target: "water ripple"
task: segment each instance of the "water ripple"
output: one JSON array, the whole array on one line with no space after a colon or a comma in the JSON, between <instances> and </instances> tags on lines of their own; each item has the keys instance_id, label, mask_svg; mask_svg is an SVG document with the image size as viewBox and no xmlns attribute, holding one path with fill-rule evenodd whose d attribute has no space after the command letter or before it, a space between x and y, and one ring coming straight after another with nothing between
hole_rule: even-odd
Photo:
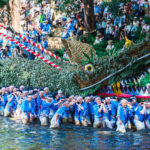
<instances>
[{"instance_id":1,"label":"water ripple","mask_svg":"<svg viewBox=\"0 0 150 150\"><path fill-rule=\"evenodd\" d=\"M67 124L62 126L62 129L51 129L48 127L42 127L38 124L24 125L19 122L15 122L10 120L7 118L1 118L0 116L0 149L35 149L41 149L68 150L66 149L73 150L88 150L95 149L93 150L106 149L122 149L126 150L131 149L150 149L150 134L148 130L140 132L133 132L131 131L124 134L119 133L114 130L112 131L108 130L94 129L91 127L84 127Z\"/></svg>"}]
</instances>

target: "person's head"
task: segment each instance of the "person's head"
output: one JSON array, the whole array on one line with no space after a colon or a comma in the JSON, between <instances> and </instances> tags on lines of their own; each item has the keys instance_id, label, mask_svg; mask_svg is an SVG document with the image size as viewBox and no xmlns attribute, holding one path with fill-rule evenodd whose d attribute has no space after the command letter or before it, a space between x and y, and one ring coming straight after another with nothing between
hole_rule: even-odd
<instances>
[{"instance_id":1,"label":"person's head","mask_svg":"<svg viewBox=\"0 0 150 150\"><path fill-rule=\"evenodd\" d=\"M110 97L108 97L105 99L107 104L110 104Z\"/></svg>"},{"instance_id":2,"label":"person's head","mask_svg":"<svg viewBox=\"0 0 150 150\"><path fill-rule=\"evenodd\" d=\"M74 95L71 95L69 98L70 101L74 100Z\"/></svg>"},{"instance_id":3,"label":"person's head","mask_svg":"<svg viewBox=\"0 0 150 150\"><path fill-rule=\"evenodd\" d=\"M145 104L145 102L142 102L138 104L141 105L143 108Z\"/></svg>"},{"instance_id":4,"label":"person's head","mask_svg":"<svg viewBox=\"0 0 150 150\"><path fill-rule=\"evenodd\" d=\"M150 102L148 102L148 109L150 109Z\"/></svg>"},{"instance_id":5,"label":"person's head","mask_svg":"<svg viewBox=\"0 0 150 150\"><path fill-rule=\"evenodd\" d=\"M64 32L67 33L67 28L64 28Z\"/></svg>"},{"instance_id":6,"label":"person's head","mask_svg":"<svg viewBox=\"0 0 150 150\"><path fill-rule=\"evenodd\" d=\"M33 94L33 90L29 90L29 95L32 95Z\"/></svg>"},{"instance_id":7,"label":"person's head","mask_svg":"<svg viewBox=\"0 0 150 150\"><path fill-rule=\"evenodd\" d=\"M90 102L90 97L85 97L85 102L88 103Z\"/></svg>"},{"instance_id":8,"label":"person's head","mask_svg":"<svg viewBox=\"0 0 150 150\"><path fill-rule=\"evenodd\" d=\"M41 98L43 97L44 93L44 91L40 91L39 94Z\"/></svg>"},{"instance_id":9,"label":"person's head","mask_svg":"<svg viewBox=\"0 0 150 150\"><path fill-rule=\"evenodd\" d=\"M130 98L131 100L131 104L134 105L137 101L136 102L136 97L135 96L131 96Z\"/></svg>"},{"instance_id":10,"label":"person's head","mask_svg":"<svg viewBox=\"0 0 150 150\"><path fill-rule=\"evenodd\" d=\"M116 101L118 101L118 100L117 96L113 96L112 99Z\"/></svg>"},{"instance_id":11,"label":"person's head","mask_svg":"<svg viewBox=\"0 0 150 150\"><path fill-rule=\"evenodd\" d=\"M49 102L52 102L53 98L49 98L45 101Z\"/></svg>"},{"instance_id":12,"label":"person's head","mask_svg":"<svg viewBox=\"0 0 150 150\"><path fill-rule=\"evenodd\" d=\"M23 93L19 92L18 91L18 95L19 95L22 100L23 98Z\"/></svg>"},{"instance_id":13,"label":"person's head","mask_svg":"<svg viewBox=\"0 0 150 150\"><path fill-rule=\"evenodd\" d=\"M9 92L11 92L12 93L14 89L14 86L9 86Z\"/></svg>"},{"instance_id":14,"label":"person's head","mask_svg":"<svg viewBox=\"0 0 150 150\"><path fill-rule=\"evenodd\" d=\"M125 99L121 100L121 104L124 109L127 105L127 101L128 100Z\"/></svg>"},{"instance_id":15,"label":"person's head","mask_svg":"<svg viewBox=\"0 0 150 150\"><path fill-rule=\"evenodd\" d=\"M109 20L108 18L107 24L110 24L111 22L110 18Z\"/></svg>"},{"instance_id":16,"label":"person's head","mask_svg":"<svg viewBox=\"0 0 150 150\"><path fill-rule=\"evenodd\" d=\"M23 91L25 87L23 86L25 85L21 85L19 88L20 91Z\"/></svg>"},{"instance_id":17,"label":"person's head","mask_svg":"<svg viewBox=\"0 0 150 150\"><path fill-rule=\"evenodd\" d=\"M108 17L107 16L107 13L104 13L104 18Z\"/></svg>"},{"instance_id":18,"label":"person's head","mask_svg":"<svg viewBox=\"0 0 150 150\"><path fill-rule=\"evenodd\" d=\"M83 98L80 96L78 96L77 101L77 102L81 104L83 102Z\"/></svg>"},{"instance_id":19,"label":"person's head","mask_svg":"<svg viewBox=\"0 0 150 150\"><path fill-rule=\"evenodd\" d=\"M62 14L62 11L57 12L60 14Z\"/></svg>"},{"instance_id":20,"label":"person's head","mask_svg":"<svg viewBox=\"0 0 150 150\"><path fill-rule=\"evenodd\" d=\"M58 97L62 97L63 96L63 92L60 90L58 90Z\"/></svg>"},{"instance_id":21,"label":"person's head","mask_svg":"<svg viewBox=\"0 0 150 150\"><path fill-rule=\"evenodd\" d=\"M2 92L2 94L4 94L6 90L7 89L3 87L1 90Z\"/></svg>"},{"instance_id":22,"label":"person's head","mask_svg":"<svg viewBox=\"0 0 150 150\"><path fill-rule=\"evenodd\" d=\"M130 26L134 25L133 24L132 20L130 23Z\"/></svg>"},{"instance_id":23,"label":"person's head","mask_svg":"<svg viewBox=\"0 0 150 150\"><path fill-rule=\"evenodd\" d=\"M51 8L51 4L47 4L46 6L47 8Z\"/></svg>"},{"instance_id":24,"label":"person's head","mask_svg":"<svg viewBox=\"0 0 150 150\"><path fill-rule=\"evenodd\" d=\"M108 45L113 45L113 41L111 39L109 42L108 40Z\"/></svg>"},{"instance_id":25,"label":"person's head","mask_svg":"<svg viewBox=\"0 0 150 150\"><path fill-rule=\"evenodd\" d=\"M49 93L49 88L47 87L44 88L44 93L47 94Z\"/></svg>"},{"instance_id":26,"label":"person's head","mask_svg":"<svg viewBox=\"0 0 150 150\"><path fill-rule=\"evenodd\" d=\"M28 93L28 91L23 91L22 95L23 93L23 97L27 97Z\"/></svg>"},{"instance_id":27,"label":"person's head","mask_svg":"<svg viewBox=\"0 0 150 150\"><path fill-rule=\"evenodd\" d=\"M63 103L63 106L68 107L69 107L69 102L67 101Z\"/></svg>"},{"instance_id":28,"label":"person's head","mask_svg":"<svg viewBox=\"0 0 150 150\"><path fill-rule=\"evenodd\" d=\"M69 18L67 22L70 23L73 21Z\"/></svg>"},{"instance_id":29,"label":"person's head","mask_svg":"<svg viewBox=\"0 0 150 150\"><path fill-rule=\"evenodd\" d=\"M14 88L13 91L13 93L17 93L18 89L16 88Z\"/></svg>"},{"instance_id":30,"label":"person's head","mask_svg":"<svg viewBox=\"0 0 150 150\"><path fill-rule=\"evenodd\" d=\"M11 45L7 44L6 48L5 46L5 51L9 51L9 46Z\"/></svg>"},{"instance_id":31,"label":"person's head","mask_svg":"<svg viewBox=\"0 0 150 150\"><path fill-rule=\"evenodd\" d=\"M97 6L97 2L96 3L95 1L94 6Z\"/></svg>"},{"instance_id":32,"label":"person's head","mask_svg":"<svg viewBox=\"0 0 150 150\"><path fill-rule=\"evenodd\" d=\"M99 36L96 36L97 41L99 38Z\"/></svg>"},{"instance_id":33,"label":"person's head","mask_svg":"<svg viewBox=\"0 0 150 150\"><path fill-rule=\"evenodd\" d=\"M95 98L92 94L90 97L90 101L92 102L96 99Z\"/></svg>"},{"instance_id":34,"label":"person's head","mask_svg":"<svg viewBox=\"0 0 150 150\"><path fill-rule=\"evenodd\" d=\"M39 11L38 11L34 13L34 17L37 17L39 15Z\"/></svg>"},{"instance_id":35,"label":"person's head","mask_svg":"<svg viewBox=\"0 0 150 150\"><path fill-rule=\"evenodd\" d=\"M98 105L102 104L101 103L101 98L99 97L97 97L96 100L95 100Z\"/></svg>"},{"instance_id":36,"label":"person's head","mask_svg":"<svg viewBox=\"0 0 150 150\"><path fill-rule=\"evenodd\" d=\"M28 98L27 98L30 103L32 100L32 95L28 95Z\"/></svg>"},{"instance_id":37,"label":"person's head","mask_svg":"<svg viewBox=\"0 0 150 150\"><path fill-rule=\"evenodd\" d=\"M6 92L9 93L9 87L6 87Z\"/></svg>"},{"instance_id":38,"label":"person's head","mask_svg":"<svg viewBox=\"0 0 150 150\"><path fill-rule=\"evenodd\" d=\"M102 37L102 33L100 31L98 34L98 37Z\"/></svg>"},{"instance_id":39,"label":"person's head","mask_svg":"<svg viewBox=\"0 0 150 150\"><path fill-rule=\"evenodd\" d=\"M33 97L35 100L38 96L38 92L32 92L34 93Z\"/></svg>"},{"instance_id":40,"label":"person's head","mask_svg":"<svg viewBox=\"0 0 150 150\"><path fill-rule=\"evenodd\" d=\"M149 103L147 102L145 102L145 105L146 109L149 109Z\"/></svg>"},{"instance_id":41,"label":"person's head","mask_svg":"<svg viewBox=\"0 0 150 150\"><path fill-rule=\"evenodd\" d=\"M118 30L119 28L119 26L117 24L115 27L115 30Z\"/></svg>"}]
</instances>

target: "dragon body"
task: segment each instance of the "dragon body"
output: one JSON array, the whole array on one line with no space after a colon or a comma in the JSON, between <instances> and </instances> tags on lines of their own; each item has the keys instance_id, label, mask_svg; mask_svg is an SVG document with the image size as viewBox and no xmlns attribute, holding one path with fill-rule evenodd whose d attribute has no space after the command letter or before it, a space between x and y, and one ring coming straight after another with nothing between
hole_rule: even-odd
<instances>
[{"instance_id":1,"label":"dragon body","mask_svg":"<svg viewBox=\"0 0 150 150\"><path fill-rule=\"evenodd\" d=\"M0 70L1 71L0 78L0 85L1 87L10 85L14 85L18 86L23 84L27 87L31 88L38 88L49 87L51 91L56 91L60 89L67 95L76 94L86 95L94 93L101 85L113 85L113 84L127 79L136 78L136 79L140 78L142 74L146 72L149 74L147 70L150 68L150 39L149 34L144 40L137 44L135 44L129 47L119 51L116 56L105 56L98 59L95 54L91 56L93 60L85 61L87 63L77 63L75 62L66 64L58 60L52 60L57 64L63 69L60 71L55 69L41 61L37 59L30 61L26 59L22 58L13 58L0 61L1 65ZM70 41L64 41L67 45L66 49L72 51L69 49L69 45L72 45ZM81 45L80 48L84 48ZM77 54L81 56L81 53ZM146 81L149 82L149 80Z\"/></svg>"}]
</instances>

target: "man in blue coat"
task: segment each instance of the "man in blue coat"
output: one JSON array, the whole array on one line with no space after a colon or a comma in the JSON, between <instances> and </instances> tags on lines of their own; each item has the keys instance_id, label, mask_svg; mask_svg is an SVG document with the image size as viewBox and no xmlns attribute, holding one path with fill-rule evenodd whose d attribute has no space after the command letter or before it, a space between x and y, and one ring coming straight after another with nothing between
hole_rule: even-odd
<instances>
[{"instance_id":1,"label":"man in blue coat","mask_svg":"<svg viewBox=\"0 0 150 150\"><path fill-rule=\"evenodd\" d=\"M117 127L116 131L118 131L122 133L125 133L126 131L126 130L128 123L128 118L129 120L128 115L130 115L132 106L128 105L128 103L126 99L123 99L119 105L118 107L117 114Z\"/></svg>"},{"instance_id":2,"label":"man in blue coat","mask_svg":"<svg viewBox=\"0 0 150 150\"><path fill-rule=\"evenodd\" d=\"M146 108L145 103L140 103L135 110L134 122L137 130L141 130L145 129L145 121L146 117L145 119L146 115Z\"/></svg>"},{"instance_id":3,"label":"man in blue coat","mask_svg":"<svg viewBox=\"0 0 150 150\"><path fill-rule=\"evenodd\" d=\"M14 108L12 107L14 107L16 98L13 92L14 87L12 86L9 87L9 92L10 92L8 96L7 97L8 101L4 111L4 116L8 117L9 116L13 114L13 112Z\"/></svg>"},{"instance_id":4,"label":"man in blue coat","mask_svg":"<svg viewBox=\"0 0 150 150\"><path fill-rule=\"evenodd\" d=\"M106 109L104 105L105 104L101 102L101 98L99 97L96 98L96 103L93 107L94 113L94 120L93 127L96 128L103 127L104 121L104 112L105 114L107 110Z\"/></svg>"},{"instance_id":5,"label":"man in blue coat","mask_svg":"<svg viewBox=\"0 0 150 150\"><path fill-rule=\"evenodd\" d=\"M48 20L46 20L43 26L42 32L42 36L46 36L51 34L52 32L52 25L48 23Z\"/></svg>"},{"instance_id":6,"label":"man in blue coat","mask_svg":"<svg viewBox=\"0 0 150 150\"><path fill-rule=\"evenodd\" d=\"M70 40L70 35L68 31L67 32L67 28L64 28L64 32L62 32L61 37L61 39Z\"/></svg>"},{"instance_id":7,"label":"man in blue coat","mask_svg":"<svg viewBox=\"0 0 150 150\"><path fill-rule=\"evenodd\" d=\"M46 98L42 100L40 107L40 119L41 125L45 126L48 125L48 120L50 111L51 103L52 99L50 98Z\"/></svg>"},{"instance_id":8,"label":"man in blue coat","mask_svg":"<svg viewBox=\"0 0 150 150\"><path fill-rule=\"evenodd\" d=\"M34 118L35 116L36 118L35 112L34 101L32 100L32 96L30 95L28 95L27 99L26 99L22 101L22 105L21 110L22 110L21 117L23 124L27 124L30 120L32 122Z\"/></svg>"}]
</instances>

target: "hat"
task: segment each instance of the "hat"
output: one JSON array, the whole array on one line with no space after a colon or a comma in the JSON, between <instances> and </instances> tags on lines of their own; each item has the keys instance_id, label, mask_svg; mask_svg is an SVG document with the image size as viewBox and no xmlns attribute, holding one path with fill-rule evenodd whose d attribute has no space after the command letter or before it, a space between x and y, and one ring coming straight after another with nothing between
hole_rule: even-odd
<instances>
[{"instance_id":1,"label":"hat","mask_svg":"<svg viewBox=\"0 0 150 150\"><path fill-rule=\"evenodd\" d=\"M62 90L58 90L58 94L62 94Z\"/></svg>"},{"instance_id":2,"label":"hat","mask_svg":"<svg viewBox=\"0 0 150 150\"><path fill-rule=\"evenodd\" d=\"M112 98L113 99L117 99L117 96L114 95Z\"/></svg>"},{"instance_id":3,"label":"hat","mask_svg":"<svg viewBox=\"0 0 150 150\"><path fill-rule=\"evenodd\" d=\"M39 92L34 90L33 93L33 95L37 94Z\"/></svg>"},{"instance_id":4,"label":"hat","mask_svg":"<svg viewBox=\"0 0 150 150\"><path fill-rule=\"evenodd\" d=\"M72 15L69 17L74 18L75 18L75 15Z\"/></svg>"}]
</instances>

